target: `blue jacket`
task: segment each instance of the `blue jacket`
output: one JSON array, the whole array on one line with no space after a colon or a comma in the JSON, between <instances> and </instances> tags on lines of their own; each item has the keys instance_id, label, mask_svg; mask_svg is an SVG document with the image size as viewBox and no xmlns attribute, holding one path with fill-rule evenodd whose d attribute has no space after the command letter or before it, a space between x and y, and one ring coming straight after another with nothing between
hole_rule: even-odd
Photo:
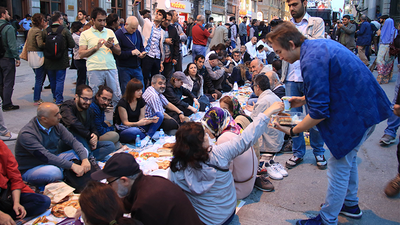
<instances>
[{"instance_id":1,"label":"blue jacket","mask_svg":"<svg viewBox=\"0 0 400 225\"><path fill-rule=\"evenodd\" d=\"M305 40L301 46L300 55L300 62L302 75L304 82L304 91L309 111L309 116L314 119L324 119L317 126L323 139L335 158L339 159L346 155L358 145L368 128L388 118L392 113L390 107L390 102L382 89L370 71L361 61L358 57L341 44L332 40L320 39L315 40Z\"/></svg>"},{"instance_id":2,"label":"blue jacket","mask_svg":"<svg viewBox=\"0 0 400 225\"><path fill-rule=\"evenodd\" d=\"M362 23L358 32L357 33L357 39L356 44L359 46L367 46L371 45L372 30L371 27L370 23L369 23L366 21Z\"/></svg>"},{"instance_id":3,"label":"blue jacket","mask_svg":"<svg viewBox=\"0 0 400 225\"><path fill-rule=\"evenodd\" d=\"M135 56L132 55L132 50L137 49L141 52L143 52L144 51L143 42L141 34L137 29L134 34L135 36L136 34L136 41L137 42L133 43L130 38L130 34L128 33L124 27L122 27L115 32L115 34L121 48L121 53L119 56L115 55L116 63L118 67L122 67L135 68L139 66L140 66L141 59L139 57Z\"/></svg>"},{"instance_id":4,"label":"blue jacket","mask_svg":"<svg viewBox=\"0 0 400 225\"><path fill-rule=\"evenodd\" d=\"M90 112L92 118L94 118L94 123L100 136L110 131L114 131L114 126L109 127L104 121L105 121L105 115L104 111L102 111L96 102L95 98L93 98L93 100L90 106L89 112Z\"/></svg>"}]
</instances>

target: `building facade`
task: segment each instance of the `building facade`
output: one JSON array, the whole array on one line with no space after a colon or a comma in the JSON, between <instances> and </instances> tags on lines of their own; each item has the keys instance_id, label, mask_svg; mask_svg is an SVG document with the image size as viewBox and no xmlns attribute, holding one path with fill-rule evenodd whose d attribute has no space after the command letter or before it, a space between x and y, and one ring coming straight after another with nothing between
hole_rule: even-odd
<instances>
[{"instance_id":1,"label":"building facade","mask_svg":"<svg viewBox=\"0 0 400 225\"><path fill-rule=\"evenodd\" d=\"M291 18L289 10L289 8L287 5L286 1L280 0L258 0L257 9L257 19L260 20L270 22L274 17L278 17L284 20L288 20Z\"/></svg>"}]
</instances>

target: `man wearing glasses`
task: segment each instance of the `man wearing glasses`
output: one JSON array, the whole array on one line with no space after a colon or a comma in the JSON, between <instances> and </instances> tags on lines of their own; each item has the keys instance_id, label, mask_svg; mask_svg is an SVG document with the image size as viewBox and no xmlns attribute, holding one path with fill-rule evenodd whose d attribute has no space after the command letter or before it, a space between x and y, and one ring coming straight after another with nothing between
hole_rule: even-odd
<instances>
[{"instance_id":1,"label":"man wearing glasses","mask_svg":"<svg viewBox=\"0 0 400 225\"><path fill-rule=\"evenodd\" d=\"M75 137L79 141L88 149L90 154L94 156L98 161L102 160L109 154L115 150L114 142L108 141L99 141L99 134L96 128L93 116L88 109L92 101L93 92L91 87L83 84L77 87L76 91L75 100L68 100L63 103L60 108L60 113L62 117L61 122Z\"/></svg>"}]
</instances>

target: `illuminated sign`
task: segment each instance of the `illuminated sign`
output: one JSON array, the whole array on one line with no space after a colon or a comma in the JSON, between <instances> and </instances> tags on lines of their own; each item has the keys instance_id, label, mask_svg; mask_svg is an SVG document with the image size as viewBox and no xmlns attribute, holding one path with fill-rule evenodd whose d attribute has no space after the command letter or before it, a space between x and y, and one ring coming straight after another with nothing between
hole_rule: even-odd
<instances>
[{"instance_id":1,"label":"illuminated sign","mask_svg":"<svg viewBox=\"0 0 400 225\"><path fill-rule=\"evenodd\" d=\"M186 7L187 6L178 2L174 2L176 3L170 3L171 7L174 8L181 9L185 9Z\"/></svg>"}]
</instances>

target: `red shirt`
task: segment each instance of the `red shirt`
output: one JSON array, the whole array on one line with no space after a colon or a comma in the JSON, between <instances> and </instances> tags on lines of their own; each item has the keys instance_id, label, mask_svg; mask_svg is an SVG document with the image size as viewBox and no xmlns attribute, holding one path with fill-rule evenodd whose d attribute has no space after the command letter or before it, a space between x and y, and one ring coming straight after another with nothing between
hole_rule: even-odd
<instances>
[{"instance_id":1,"label":"red shirt","mask_svg":"<svg viewBox=\"0 0 400 225\"><path fill-rule=\"evenodd\" d=\"M192 28L192 32L193 44L206 46L208 38L210 35L209 31L202 26L202 25L198 23Z\"/></svg>"},{"instance_id":2,"label":"red shirt","mask_svg":"<svg viewBox=\"0 0 400 225\"><path fill-rule=\"evenodd\" d=\"M7 182L10 181L11 183L11 191L18 189L21 189L22 194L23 193L35 193L23 182L20 171L18 169L18 164L14 156L11 151L3 141L0 141L0 188L5 189L7 189Z\"/></svg>"}]
</instances>

